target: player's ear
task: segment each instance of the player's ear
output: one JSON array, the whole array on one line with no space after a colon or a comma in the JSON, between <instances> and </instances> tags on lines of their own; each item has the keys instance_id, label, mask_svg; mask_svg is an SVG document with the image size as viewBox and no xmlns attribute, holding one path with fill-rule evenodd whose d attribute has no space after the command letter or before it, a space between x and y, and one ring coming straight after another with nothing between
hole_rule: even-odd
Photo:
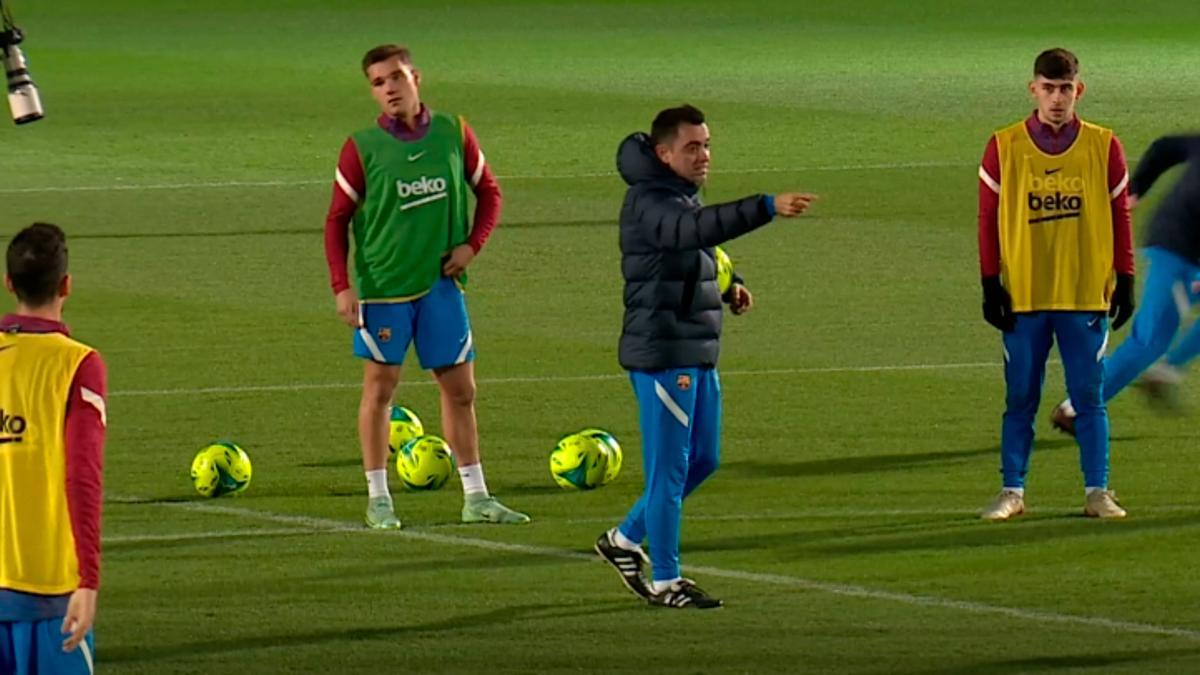
<instances>
[{"instance_id":1,"label":"player's ear","mask_svg":"<svg viewBox=\"0 0 1200 675\"><path fill-rule=\"evenodd\" d=\"M15 290L12 283L11 277L7 273L4 278L5 286L6 290L11 294L15 295Z\"/></svg>"},{"instance_id":2,"label":"player's ear","mask_svg":"<svg viewBox=\"0 0 1200 675\"><path fill-rule=\"evenodd\" d=\"M1037 84L1036 80L1031 80L1028 84L1028 90L1031 95L1035 98L1037 97Z\"/></svg>"},{"instance_id":3,"label":"player's ear","mask_svg":"<svg viewBox=\"0 0 1200 675\"><path fill-rule=\"evenodd\" d=\"M670 148L666 144L660 143L654 146L655 153L659 160L665 164L669 164L670 154Z\"/></svg>"},{"instance_id":4,"label":"player's ear","mask_svg":"<svg viewBox=\"0 0 1200 675\"><path fill-rule=\"evenodd\" d=\"M412 73L414 85L419 87L421 83L421 71L414 67L412 67Z\"/></svg>"},{"instance_id":5,"label":"player's ear","mask_svg":"<svg viewBox=\"0 0 1200 675\"><path fill-rule=\"evenodd\" d=\"M1085 91L1085 83L1081 80L1077 80L1075 85L1076 93L1075 99L1077 101L1082 99Z\"/></svg>"},{"instance_id":6,"label":"player's ear","mask_svg":"<svg viewBox=\"0 0 1200 675\"><path fill-rule=\"evenodd\" d=\"M72 278L70 274L65 274L58 284L57 294L61 298L65 298L70 295L72 288Z\"/></svg>"}]
</instances>

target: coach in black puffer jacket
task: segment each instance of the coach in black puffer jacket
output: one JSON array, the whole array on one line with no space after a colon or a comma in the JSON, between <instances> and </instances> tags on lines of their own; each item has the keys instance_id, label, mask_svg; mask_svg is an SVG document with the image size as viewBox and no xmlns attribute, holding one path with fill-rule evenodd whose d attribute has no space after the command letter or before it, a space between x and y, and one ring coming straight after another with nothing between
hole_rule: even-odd
<instances>
[{"instance_id":1,"label":"coach in black puffer jacket","mask_svg":"<svg viewBox=\"0 0 1200 675\"><path fill-rule=\"evenodd\" d=\"M696 193L707 178L710 155L708 128L701 110L686 105L659 112L649 134L633 134L620 143L617 166L628 185L620 223L625 315L619 350L620 365L628 369L639 407L645 491L620 525L601 534L593 548L616 570L627 588L654 605L671 608L716 608L723 603L680 575L679 536L683 500L715 472L719 464L722 397L717 371L722 312L713 247L769 223L775 215L794 217L805 211L814 196L796 193L760 195L717 206L701 207ZM736 314L752 308L752 295L737 278L724 297ZM639 547L647 539L651 544L649 555Z\"/></svg>"},{"instance_id":2,"label":"coach in black puffer jacket","mask_svg":"<svg viewBox=\"0 0 1200 675\"><path fill-rule=\"evenodd\" d=\"M773 199L765 195L752 196L733 202L702 208L697 193L700 186L677 174L657 157L648 135L638 132L624 139L618 148L617 169L629 185L619 218L625 313L619 348L619 363L627 370L661 370L678 367L715 367L718 361L722 316L722 298L718 288L713 247L771 222L774 214ZM742 280L735 275L734 285L741 285ZM725 297L732 299L733 289Z\"/></svg>"}]
</instances>

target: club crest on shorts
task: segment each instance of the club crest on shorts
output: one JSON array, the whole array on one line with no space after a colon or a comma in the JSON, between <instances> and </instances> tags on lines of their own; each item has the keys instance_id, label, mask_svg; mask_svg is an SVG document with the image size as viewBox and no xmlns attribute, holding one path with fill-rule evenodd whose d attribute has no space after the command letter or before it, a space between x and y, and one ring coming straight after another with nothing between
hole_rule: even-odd
<instances>
[{"instance_id":1,"label":"club crest on shorts","mask_svg":"<svg viewBox=\"0 0 1200 675\"><path fill-rule=\"evenodd\" d=\"M390 342L392 335L392 331L390 327L382 327L377 331L377 336L379 341L385 343Z\"/></svg>"},{"instance_id":2,"label":"club crest on shorts","mask_svg":"<svg viewBox=\"0 0 1200 675\"><path fill-rule=\"evenodd\" d=\"M692 383L691 375L681 374L677 378L676 383L679 390L684 391L690 390Z\"/></svg>"}]
</instances>

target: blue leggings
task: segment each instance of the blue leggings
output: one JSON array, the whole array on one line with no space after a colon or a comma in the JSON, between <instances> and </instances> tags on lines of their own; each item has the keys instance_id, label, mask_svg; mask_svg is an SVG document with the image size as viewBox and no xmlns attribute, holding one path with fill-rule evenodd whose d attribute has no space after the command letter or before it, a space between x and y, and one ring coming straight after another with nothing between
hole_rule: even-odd
<instances>
[{"instance_id":1,"label":"blue leggings","mask_svg":"<svg viewBox=\"0 0 1200 675\"><path fill-rule=\"evenodd\" d=\"M1200 297L1190 287L1200 274L1200 266L1162 248L1151 247L1142 251L1149 262L1149 270L1146 276L1140 306L1133 319L1131 335L1122 343L1106 363L1104 395L1106 401L1111 399L1166 353L1168 364L1182 368L1200 353L1200 322L1195 323L1171 348L1183 318Z\"/></svg>"}]
</instances>

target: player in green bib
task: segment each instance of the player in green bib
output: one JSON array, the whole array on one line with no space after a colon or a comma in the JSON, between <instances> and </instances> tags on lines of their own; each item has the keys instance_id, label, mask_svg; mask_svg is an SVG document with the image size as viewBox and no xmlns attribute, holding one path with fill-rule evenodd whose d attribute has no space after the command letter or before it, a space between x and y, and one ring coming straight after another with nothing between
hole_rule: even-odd
<instances>
[{"instance_id":1,"label":"player in green bib","mask_svg":"<svg viewBox=\"0 0 1200 675\"><path fill-rule=\"evenodd\" d=\"M467 267L479 252L499 219L502 196L473 131L461 117L430 111L419 99L420 72L413 66L409 50L398 45L382 45L367 52L361 65L382 113L373 126L351 134L340 153L325 231L325 249L338 316L354 330L354 354L365 360L358 422L369 495L366 524L377 529L399 529L387 482L389 419L392 401L409 347L414 344L421 367L431 371L440 389L443 433L454 453L464 490L463 523L525 523L530 518L505 506L488 493L480 459L475 413L474 343L464 297ZM347 266L352 232L354 247L354 289L350 283ZM468 214L468 190L477 202L472 217Z\"/></svg>"}]
</instances>

